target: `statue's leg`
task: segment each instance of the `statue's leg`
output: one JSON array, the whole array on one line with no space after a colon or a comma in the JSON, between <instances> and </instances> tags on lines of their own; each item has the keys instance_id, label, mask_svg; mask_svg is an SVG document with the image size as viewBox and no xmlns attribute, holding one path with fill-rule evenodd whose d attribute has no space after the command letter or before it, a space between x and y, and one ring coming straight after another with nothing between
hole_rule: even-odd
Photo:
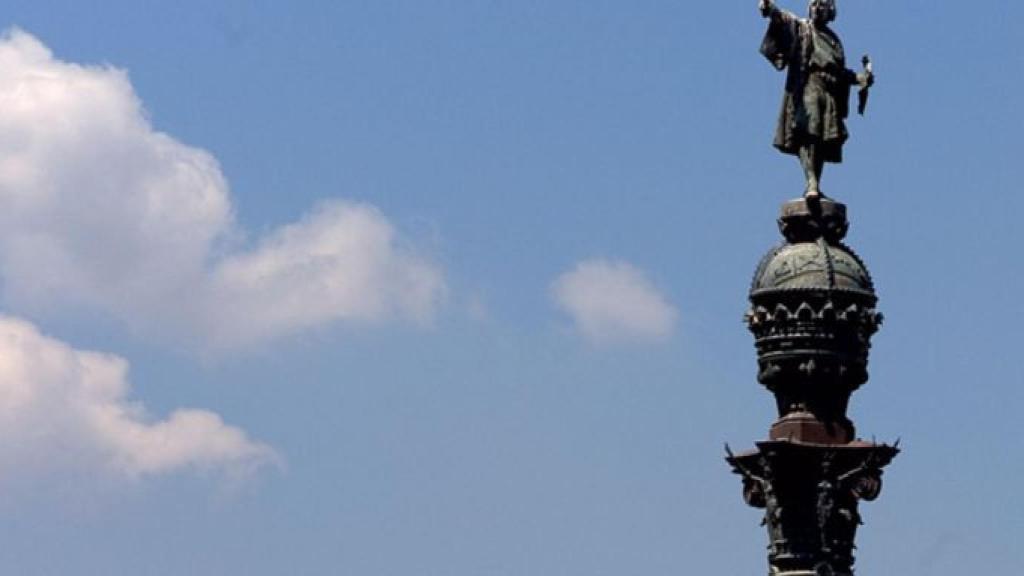
<instances>
[{"instance_id":1,"label":"statue's leg","mask_svg":"<svg viewBox=\"0 0 1024 576\"><path fill-rule=\"evenodd\" d=\"M817 152L814 156L814 168L816 181L818 185L817 188L819 196L825 196L820 190L820 184L822 176L825 163L823 156L825 155Z\"/></svg>"},{"instance_id":2,"label":"statue's leg","mask_svg":"<svg viewBox=\"0 0 1024 576\"><path fill-rule=\"evenodd\" d=\"M800 147L799 153L800 161L806 178L807 186L804 197L813 198L820 196L819 184L821 171L823 163L819 161L816 144L806 144Z\"/></svg>"}]
</instances>

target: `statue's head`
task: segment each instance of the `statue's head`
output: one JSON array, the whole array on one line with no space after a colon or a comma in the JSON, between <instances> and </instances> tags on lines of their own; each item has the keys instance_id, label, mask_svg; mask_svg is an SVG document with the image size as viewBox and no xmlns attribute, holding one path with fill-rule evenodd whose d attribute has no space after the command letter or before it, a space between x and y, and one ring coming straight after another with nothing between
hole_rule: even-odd
<instances>
[{"instance_id":1,"label":"statue's head","mask_svg":"<svg viewBox=\"0 0 1024 576\"><path fill-rule=\"evenodd\" d=\"M835 20L837 12L835 0L810 0L809 5L809 18L813 21L820 24L831 22Z\"/></svg>"}]
</instances>

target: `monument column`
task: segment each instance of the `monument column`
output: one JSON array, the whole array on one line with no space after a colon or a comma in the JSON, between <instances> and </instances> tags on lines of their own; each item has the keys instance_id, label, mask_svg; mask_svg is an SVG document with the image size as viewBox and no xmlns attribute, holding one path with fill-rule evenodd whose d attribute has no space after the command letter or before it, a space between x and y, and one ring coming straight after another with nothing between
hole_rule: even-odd
<instances>
[{"instance_id":1,"label":"monument column","mask_svg":"<svg viewBox=\"0 0 1024 576\"><path fill-rule=\"evenodd\" d=\"M874 77L869 57L864 56L862 73L847 69L843 43L829 25L837 16L836 0L810 0L806 19L777 7L772 0L758 0L758 9L769 25L760 50L774 67L787 73L773 146L798 158L806 181L805 197L784 203L777 223L785 241L765 254L754 275L746 321L754 336L758 359L758 380L774 395L779 413L766 439L753 449L736 455L727 447L727 460L743 479L743 496L748 504L763 510L768 536L768 558L771 576L853 576L855 536L862 523L859 504L879 497L883 470L899 452L898 447L860 440L847 411L851 394L868 381L869 342L882 323L873 284L865 263L843 241L849 227L845 205L825 197L820 187L824 164L841 162L847 135L846 123L852 87L858 87L858 112L864 114Z\"/></svg>"},{"instance_id":2,"label":"monument column","mask_svg":"<svg viewBox=\"0 0 1024 576\"><path fill-rule=\"evenodd\" d=\"M756 449L739 454L728 453L728 461L743 479L743 496L748 504L764 510L764 524L768 531L770 576L848 576L853 574L855 534L862 523L859 502L877 499L882 487L882 469L898 454L898 447L858 440L853 422L846 416L850 395L866 382L870 339L882 322L872 281L864 262L842 241L848 228L845 205L824 198L793 200L783 205L778 224L786 242L768 252L758 265L751 288L747 325L754 336L758 357L758 379L775 397L779 417L770 427L768 439L758 443Z\"/></svg>"}]
</instances>

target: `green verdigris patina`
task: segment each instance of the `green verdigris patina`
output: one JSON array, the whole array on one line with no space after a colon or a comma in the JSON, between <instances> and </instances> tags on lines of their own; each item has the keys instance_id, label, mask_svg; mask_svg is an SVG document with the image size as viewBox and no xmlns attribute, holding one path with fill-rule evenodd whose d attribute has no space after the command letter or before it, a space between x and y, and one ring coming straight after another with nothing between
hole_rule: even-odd
<instances>
[{"instance_id":1,"label":"green verdigris patina","mask_svg":"<svg viewBox=\"0 0 1024 576\"><path fill-rule=\"evenodd\" d=\"M820 179L825 162L838 163L842 161L842 147L848 136L845 121L848 115L850 88L855 85L861 88L861 112L866 101L867 89L875 82L869 60L865 57L865 71L859 74L847 68L843 46L838 36L830 28L828 24L836 18L835 0L810 0L809 17L805 19L780 9L770 0L760 0L759 8L763 16L769 19L769 27L760 50L778 70L788 69L784 96L773 145L783 152L799 156L807 184L805 196L813 198L820 196Z\"/></svg>"}]
</instances>

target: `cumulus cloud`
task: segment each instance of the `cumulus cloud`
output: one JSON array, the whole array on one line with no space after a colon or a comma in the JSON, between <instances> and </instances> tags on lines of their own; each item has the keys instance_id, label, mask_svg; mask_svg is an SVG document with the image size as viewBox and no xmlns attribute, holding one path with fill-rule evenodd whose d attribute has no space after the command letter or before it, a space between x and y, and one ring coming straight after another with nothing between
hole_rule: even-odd
<instances>
[{"instance_id":1,"label":"cumulus cloud","mask_svg":"<svg viewBox=\"0 0 1024 576\"><path fill-rule=\"evenodd\" d=\"M237 241L246 235L236 225L228 187L215 158L152 128L125 72L106 66L84 66L61 61L33 36L15 29L0 39L0 269L6 302L17 309L35 312L62 308L99 310L141 331L227 347L264 340L341 320L428 319L444 296L444 277L438 267L403 241L386 218L371 206L339 201L324 204L301 220L254 240L248 248Z\"/></svg>"},{"instance_id":2,"label":"cumulus cloud","mask_svg":"<svg viewBox=\"0 0 1024 576\"><path fill-rule=\"evenodd\" d=\"M552 286L552 293L557 305L568 314L579 334L589 341L600 344L617 342L665 339L672 334L678 314L674 308L640 270L625 262L594 259L581 262L555 280Z\"/></svg>"},{"instance_id":3,"label":"cumulus cloud","mask_svg":"<svg viewBox=\"0 0 1024 576\"><path fill-rule=\"evenodd\" d=\"M405 317L420 321L428 320L444 287L443 277L435 267L408 252L397 249L394 229L378 211L370 206L331 202L322 206L302 221L285 227L269 235L252 251L231 256L222 261L213 276L211 297L216 308L205 317L218 319L207 330L231 341L243 336L235 333L223 334L219 327L246 326L245 338L258 338L302 329L333 320L371 320L390 317Z\"/></svg>"},{"instance_id":4,"label":"cumulus cloud","mask_svg":"<svg viewBox=\"0 0 1024 576\"><path fill-rule=\"evenodd\" d=\"M226 425L217 414L200 410L177 410L164 420L153 419L141 404L129 400L128 363L121 357L76 349L40 333L36 327L26 321L0 316L0 438L0 478L15 473L33 475L61 472L93 471L124 478L138 478L190 469L242 476L278 460L272 449L249 439L242 430Z\"/></svg>"}]
</instances>

